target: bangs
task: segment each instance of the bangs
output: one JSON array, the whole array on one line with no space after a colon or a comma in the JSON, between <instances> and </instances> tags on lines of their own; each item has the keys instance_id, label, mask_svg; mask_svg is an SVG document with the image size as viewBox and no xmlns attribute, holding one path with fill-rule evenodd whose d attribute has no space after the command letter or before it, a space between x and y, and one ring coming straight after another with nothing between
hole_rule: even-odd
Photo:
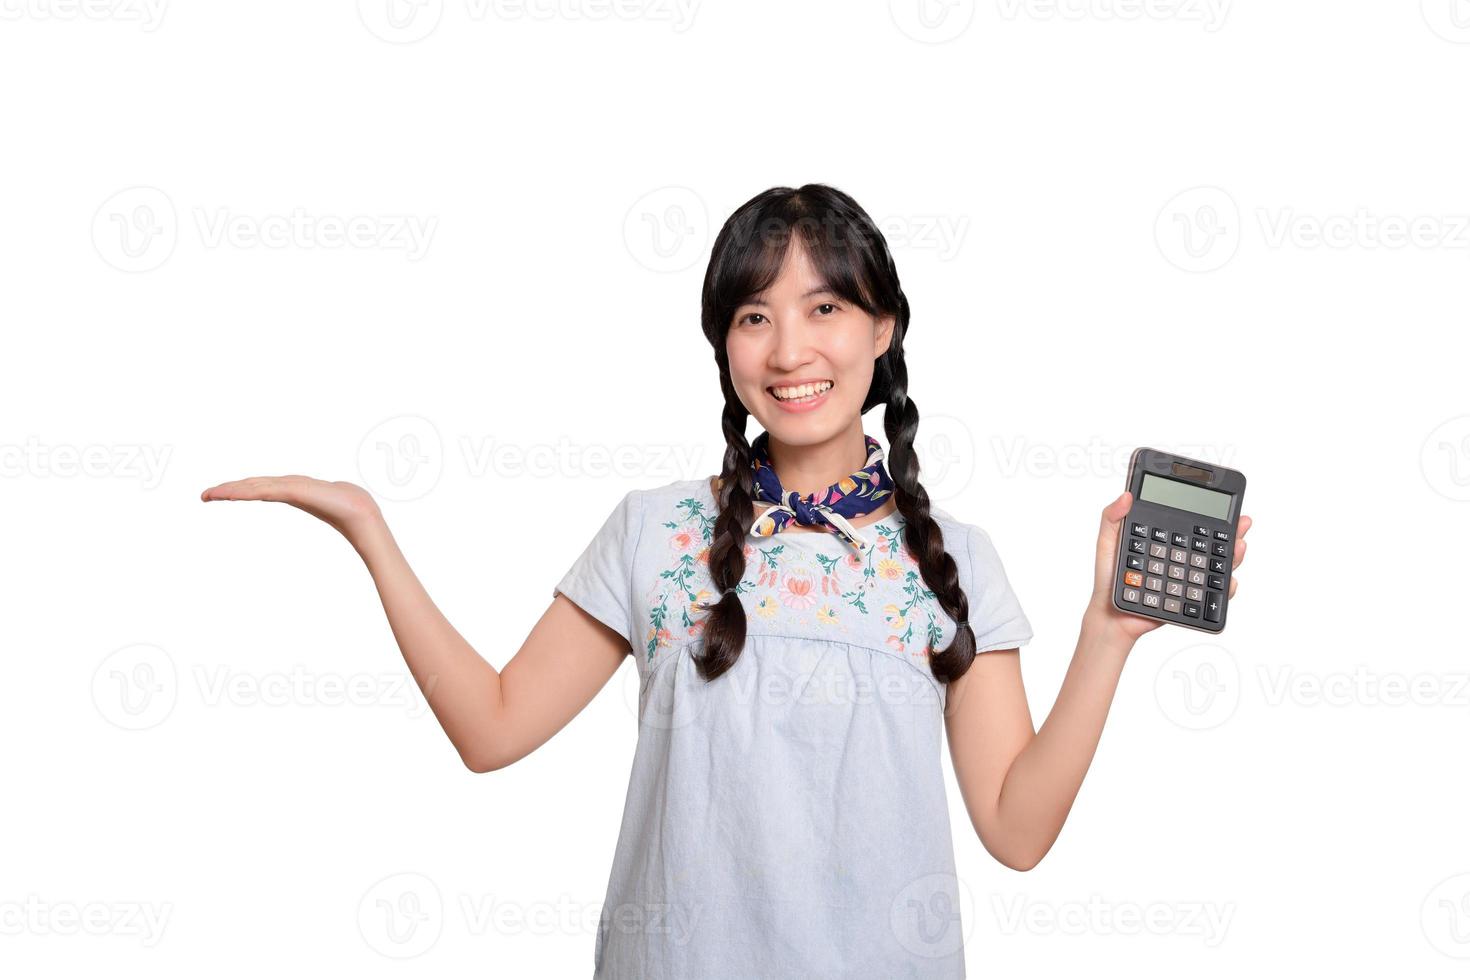
<instances>
[{"instance_id":1,"label":"bangs","mask_svg":"<svg viewBox=\"0 0 1470 980\"><path fill-rule=\"evenodd\" d=\"M873 245L859 226L829 218L825 222L802 208L799 199L791 198L775 209L775 213L759 214L759 208L745 216L749 219L726 227L729 236L708 286L716 316L714 326L723 333L739 306L755 300L778 278L794 240L799 243L818 277L832 293L872 315L878 314L871 297L872 271L868 257L872 254Z\"/></svg>"}]
</instances>

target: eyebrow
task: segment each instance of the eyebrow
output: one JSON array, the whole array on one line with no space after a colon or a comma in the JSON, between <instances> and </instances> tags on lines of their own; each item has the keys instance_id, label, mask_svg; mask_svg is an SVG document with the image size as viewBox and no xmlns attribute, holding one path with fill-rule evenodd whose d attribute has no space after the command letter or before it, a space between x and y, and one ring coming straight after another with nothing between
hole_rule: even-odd
<instances>
[{"instance_id":1,"label":"eyebrow","mask_svg":"<svg viewBox=\"0 0 1470 980\"><path fill-rule=\"evenodd\" d=\"M837 295L828 285L823 284L802 294L801 299L807 299L816 295L825 293ZM754 298L745 300L741 305L747 305L768 306L769 304L758 298Z\"/></svg>"}]
</instances>

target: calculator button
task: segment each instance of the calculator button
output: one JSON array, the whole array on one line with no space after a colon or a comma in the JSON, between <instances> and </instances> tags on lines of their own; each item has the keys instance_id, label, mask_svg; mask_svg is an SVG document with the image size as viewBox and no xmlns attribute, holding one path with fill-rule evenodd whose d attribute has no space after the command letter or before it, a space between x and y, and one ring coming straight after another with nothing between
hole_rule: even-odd
<instances>
[{"instance_id":1,"label":"calculator button","mask_svg":"<svg viewBox=\"0 0 1470 980\"><path fill-rule=\"evenodd\" d=\"M1206 555L1198 553L1193 553L1190 557L1190 565L1194 568L1204 568L1207 562L1216 559L1209 559Z\"/></svg>"},{"instance_id":2,"label":"calculator button","mask_svg":"<svg viewBox=\"0 0 1470 980\"><path fill-rule=\"evenodd\" d=\"M1157 592L1162 590L1164 581L1160 578L1151 576L1145 579L1144 586L1148 590Z\"/></svg>"},{"instance_id":3,"label":"calculator button","mask_svg":"<svg viewBox=\"0 0 1470 980\"><path fill-rule=\"evenodd\" d=\"M1125 573L1124 580L1126 585L1135 587L1143 585L1144 576L1140 572L1134 571L1129 571Z\"/></svg>"},{"instance_id":4,"label":"calculator button","mask_svg":"<svg viewBox=\"0 0 1470 980\"><path fill-rule=\"evenodd\" d=\"M1129 541L1129 549L1131 553L1141 554L1146 553L1146 545L1144 541L1131 539Z\"/></svg>"},{"instance_id":5,"label":"calculator button","mask_svg":"<svg viewBox=\"0 0 1470 980\"><path fill-rule=\"evenodd\" d=\"M1191 569L1188 574L1188 581L1193 585L1206 585L1206 573L1200 569Z\"/></svg>"},{"instance_id":6,"label":"calculator button","mask_svg":"<svg viewBox=\"0 0 1470 980\"><path fill-rule=\"evenodd\" d=\"M1142 570L1144 566L1144 560L1141 556L1134 554L1129 554L1126 558L1127 569Z\"/></svg>"},{"instance_id":7,"label":"calculator button","mask_svg":"<svg viewBox=\"0 0 1470 980\"><path fill-rule=\"evenodd\" d=\"M1169 557L1172 562L1183 564L1187 562L1187 554L1185 550L1181 548L1175 548L1170 551Z\"/></svg>"},{"instance_id":8,"label":"calculator button","mask_svg":"<svg viewBox=\"0 0 1470 980\"><path fill-rule=\"evenodd\" d=\"M1168 549L1164 544L1152 543L1149 547L1148 553L1155 558L1163 558L1168 556Z\"/></svg>"},{"instance_id":9,"label":"calculator button","mask_svg":"<svg viewBox=\"0 0 1470 980\"><path fill-rule=\"evenodd\" d=\"M1181 611L1181 601L1176 598L1166 598L1164 601L1164 607L1165 611L1177 614Z\"/></svg>"},{"instance_id":10,"label":"calculator button","mask_svg":"<svg viewBox=\"0 0 1470 980\"><path fill-rule=\"evenodd\" d=\"M1213 535L1214 539L1218 541L1229 541L1230 539L1228 532L1221 530L1214 530Z\"/></svg>"},{"instance_id":11,"label":"calculator button","mask_svg":"<svg viewBox=\"0 0 1470 980\"><path fill-rule=\"evenodd\" d=\"M1169 581L1166 585L1165 591L1168 596L1183 596L1184 585L1178 581Z\"/></svg>"},{"instance_id":12,"label":"calculator button","mask_svg":"<svg viewBox=\"0 0 1470 980\"><path fill-rule=\"evenodd\" d=\"M1202 525L1194 525L1193 530L1194 534L1202 536L1208 536L1210 532L1208 528Z\"/></svg>"},{"instance_id":13,"label":"calculator button","mask_svg":"<svg viewBox=\"0 0 1470 980\"><path fill-rule=\"evenodd\" d=\"M1148 527L1144 524L1133 522L1131 525L1131 534L1134 536L1147 538L1148 534Z\"/></svg>"},{"instance_id":14,"label":"calculator button","mask_svg":"<svg viewBox=\"0 0 1470 980\"><path fill-rule=\"evenodd\" d=\"M1128 602L1135 603L1139 603L1140 599L1140 594L1139 590L1132 588L1125 588L1123 591L1123 599Z\"/></svg>"},{"instance_id":15,"label":"calculator button","mask_svg":"<svg viewBox=\"0 0 1470 980\"><path fill-rule=\"evenodd\" d=\"M1205 620L1208 622L1217 623L1221 622L1222 607L1219 593L1211 592L1207 594L1205 602Z\"/></svg>"},{"instance_id":16,"label":"calculator button","mask_svg":"<svg viewBox=\"0 0 1470 980\"><path fill-rule=\"evenodd\" d=\"M1167 543L1169 540L1168 530L1156 527L1152 529L1151 536L1156 541Z\"/></svg>"},{"instance_id":17,"label":"calculator button","mask_svg":"<svg viewBox=\"0 0 1470 980\"><path fill-rule=\"evenodd\" d=\"M1204 595L1204 591L1198 587L1190 586L1185 590L1185 597L1193 602L1199 602L1203 600Z\"/></svg>"},{"instance_id":18,"label":"calculator button","mask_svg":"<svg viewBox=\"0 0 1470 980\"><path fill-rule=\"evenodd\" d=\"M1148 592L1143 593L1143 605L1152 608L1159 608L1161 599L1159 594Z\"/></svg>"},{"instance_id":19,"label":"calculator button","mask_svg":"<svg viewBox=\"0 0 1470 980\"><path fill-rule=\"evenodd\" d=\"M1192 546L1193 550L1201 552L1207 552L1210 546L1208 540L1204 538L1196 537L1192 539Z\"/></svg>"},{"instance_id":20,"label":"calculator button","mask_svg":"<svg viewBox=\"0 0 1470 980\"><path fill-rule=\"evenodd\" d=\"M1224 574L1226 570L1226 564L1224 559L1220 558L1209 558L1209 567L1210 571L1220 574Z\"/></svg>"},{"instance_id":21,"label":"calculator button","mask_svg":"<svg viewBox=\"0 0 1470 980\"><path fill-rule=\"evenodd\" d=\"M1176 532L1171 532L1171 545L1182 548L1188 546L1188 537L1182 533Z\"/></svg>"},{"instance_id":22,"label":"calculator button","mask_svg":"<svg viewBox=\"0 0 1470 980\"><path fill-rule=\"evenodd\" d=\"M1217 542L1213 545L1212 552L1215 556L1224 557L1229 557L1229 549L1227 544L1223 542Z\"/></svg>"},{"instance_id":23,"label":"calculator button","mask_svg":"<svg viewBox=\"0 0 1470 980\"><path fill-rule=\"evenodd\" d=\"M1165 562L1156 559L1152 559L1147 562L1147 566L1146 570L1153 575L1163 575L1165 572Z\"/></svg>"},{"instance_id":24,"label":"calculator button","mask_svg":"<svg viewBox=\"0 0 1470 980\"><path fill-rule=\"evenodd\" d=\"M1186 602L1184 605L1184 615L1194 618L1198 618L1201 611L1199 605Z\"/></svg>"},{"instance_id":25,"label":"calculator button","mask_svg":"<svg viewBox=\"0 0 1470 980\"><path fill-rule=\"evenodd\" d=\"M1225 589L1225 580L1223 576L1217 575L1210 575L1208 578L1208 586L1210 589L1222 591Z\"/></svg>"},{"instance_id":26,"label":"calculator button","mask_svg":"<svg viewBox=\"0 0 1470 980\"><path fill-rule=\"evenodd\" d=\"M1185 577L1185 567L1178 565L1169 565L1167 574L1170 579L1181 580Z\"/></svg>"}]
</instances>

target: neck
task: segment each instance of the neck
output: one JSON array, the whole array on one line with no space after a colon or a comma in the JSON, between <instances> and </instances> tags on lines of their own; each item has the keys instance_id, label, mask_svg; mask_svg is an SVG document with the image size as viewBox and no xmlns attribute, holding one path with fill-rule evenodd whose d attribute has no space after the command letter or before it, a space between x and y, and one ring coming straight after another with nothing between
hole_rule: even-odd
<instances>
[{"instance_id":1,"label":"neck","mask_svg":"<svg viewBox=\"0 0 1470 980\"><path fill-rule=\"evenodd\" d=\"M769 460L784 490L794 490L804 497L812 493L821 494L834 484L863 468L868 458L860 415L848 426L828 440L816 443L794 445L781 442L773 433L767 436Z\"/></svg>"}]
</instances>

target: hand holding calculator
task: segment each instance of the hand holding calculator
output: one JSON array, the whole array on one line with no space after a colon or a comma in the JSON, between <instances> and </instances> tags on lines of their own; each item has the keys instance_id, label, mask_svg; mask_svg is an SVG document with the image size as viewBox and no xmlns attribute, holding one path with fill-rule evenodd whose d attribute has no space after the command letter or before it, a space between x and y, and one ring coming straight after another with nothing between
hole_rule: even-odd
<instances>
[{"instance_id":1,"label":"hand holding calculator","mask_svg":"<svg viewBox=\"0 0 1470 980\"><path fill-rule=\"evenodd\" d=\"M1130 459L1127 488L1133 495L1133 505L1120 527L1113 605L1121 611L1216 634L1224 630L1237 532L1246 480L1239 471L1147 448L1138 448Z\"/></svg>"}]
</instances>

